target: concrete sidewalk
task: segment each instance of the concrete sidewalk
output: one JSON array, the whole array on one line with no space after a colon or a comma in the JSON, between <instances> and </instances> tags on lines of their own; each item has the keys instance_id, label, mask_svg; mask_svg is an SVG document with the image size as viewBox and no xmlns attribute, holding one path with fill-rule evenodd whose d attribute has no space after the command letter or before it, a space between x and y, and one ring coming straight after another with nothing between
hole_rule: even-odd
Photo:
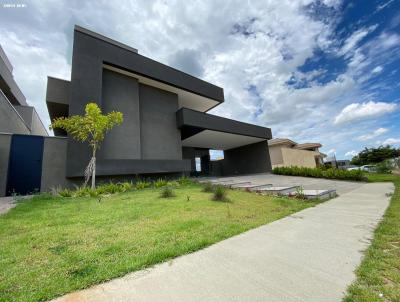
<instances>
[{"instance_id":1,"label":"concrete sidewalk","mask_svg":"<svg viewBox=\"0 0 400 302\"><path fill-rule=\"evenodd\" d=\"M203 250L181 257L146 270L134 273L91 288L56 299L55 301L190 301L317 301L341 301L348 285L355 279L354 271L361 261L362 253L369 245L373 232L389 203L389 198L384 194L393 191L394 187L391 183L364 184L363 186L322 204L215 244Z\"/></svg>"}]
</instances>

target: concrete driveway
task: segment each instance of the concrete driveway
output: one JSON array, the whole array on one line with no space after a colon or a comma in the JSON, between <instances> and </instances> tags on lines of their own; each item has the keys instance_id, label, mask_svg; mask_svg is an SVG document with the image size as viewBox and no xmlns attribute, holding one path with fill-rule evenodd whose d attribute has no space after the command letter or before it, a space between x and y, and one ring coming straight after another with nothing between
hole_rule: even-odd
<instances>
[{"instance_id":1,"label":"concrete driveway","mask_svg":"<svg viewBox=\"0 0 400 302\"><path fill-rule=\"evenodd\" d=\"M220 242L200 251L170 261L91 288L56 299L55 301L197 301L294 301L314 301L318 302L341 301L348 285L355 279L354 271L361 261L362 253L368 246L374 230L389 203L389 198L385 194L394 190L392 183L375 183L373 184L360 184L354 189L318 206L304 210L293 215Z\"/></svg>"},{"instance_id":2,"label":"concrete driveway","mask_svg":"<svg viewBox=\"0 0 400 302\"><path fill-rule=\"evenodd\" d=\"M301 186L305 189L314 189L318 190L327 189L335 189L339 195L349 192L360 187L365 184L361 182L355 182L336 180L323 179L319 178L301 177L292 176L276 175L268 173L261 173L259 174L255 174L242 176L228 177L222 177L218 178L214 177L200 179L216 179L220 180L233 179L236 181L249 181L255 184L272 184L275 186Z\"/></svg>"}]
</instances>

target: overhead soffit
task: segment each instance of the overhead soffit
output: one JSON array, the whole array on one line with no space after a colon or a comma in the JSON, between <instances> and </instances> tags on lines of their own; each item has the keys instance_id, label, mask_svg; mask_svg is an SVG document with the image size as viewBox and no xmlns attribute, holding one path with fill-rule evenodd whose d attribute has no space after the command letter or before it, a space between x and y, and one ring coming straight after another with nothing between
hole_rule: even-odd
<instances>
[{"instance_id":1,"label":"overhead soffit","mask_svg":"<svg viewBox=\"0 0 400 302\"><path fill-rule=\"evenodd\" d=\"M229 133L221 132L210 130L206 130L187 138L182 141L182 146L187 147L206 148L218 150L227 150L238 147L258 142L265 141L266 139L247 136Z\"/></svg>"}]
</instances>

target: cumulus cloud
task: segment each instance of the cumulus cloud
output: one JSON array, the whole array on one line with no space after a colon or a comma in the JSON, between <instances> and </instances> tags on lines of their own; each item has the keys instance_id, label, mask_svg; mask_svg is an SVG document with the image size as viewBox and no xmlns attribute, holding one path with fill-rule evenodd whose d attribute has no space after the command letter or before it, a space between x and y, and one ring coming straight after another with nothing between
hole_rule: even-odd
<instances>
[{"instance_id":1,"label":"cumulus cloud","mask_svg":"<svg viewBox=\"0 0 400 302\"><path fill-rule=\"evenodd\" d=\"M49 123L45 102L46 80L47 75L70 79L73 25L78 24L138 49L141 54L199 77L223 88L226 102L210 112L227 117L271 127L274 135L291 138L297 141L316 141L322 143L327 150L334 149L340 154L363 146L352 146L355 137L365 135L368 131L357 126L348 127L344 121L381 115L353 113L361 111L371 100L375 111L378 97L370 90L381 83L370 84L371 79L378 79L388 70L387 66L399 56L400 36L393 30L381 30L381 26L356 24L355 30L348 29L343 40L336 27L342 16L342 0L315 0L249 1L233 0L228 3L222 2L216 7L215 1L123 1L117 4L109 1L93 1L62 0L58 1L31 1L27 9L0 11L0 42L14 66L14 76L31 105L35 105L45 124ZM309 62L318 62L318 52L327 54L344 63L344 69L334 72L327 66L316 66L306 70L301 68ZM336 123L332 125L332 114L339 112ZM326 10L334 13L325 14Z\"/></svg>"},{"instance_id":2,"label":"cumulus cloud","mask_svg":"<svg viewBox=\"0 0 400 302\"><path fill-rule=\"evenodd\" d=\"M385 128L379 128L377 129L371 133L366 134L362 135L357 138L360 141L365 141L370 140L379 136L389 131Z\"/></svg>"},{"instance_id":3,"label":"cumulus cloud","mask_svg":"<svg viewBox=\"0 0 400 302\"><path fill-rule=\"evenodd\" d=\"M396 138L389 138L385 140L382 143L382 145L393 145L400 144L400 139Z\"/></svg>"},{"instance_id":4,"label":"cumulus cloud","mask_svg":"<svg viewBox=\"0 0 400 302\"><path fill-rule=\"evenodd\" d=\"M353 121L359 120L376 117L395 111L398 106L394 103L379 102L369 101L370 102L358 103L353 103L345 107L334 119L334 124L341 124Z\"/></svg>"},{"instance_id":5,"label":"cumulus cloud","mask_svg":"<svg viewBox=\"0 0 400 302\"><path fill-rule=\"evenodd\" d=\"M358 153L358 152L354 150L350 150L352 151L349 151L345 153L345 157L351 157L351 158L357 155Z\"/></svg>"}]
</instances>

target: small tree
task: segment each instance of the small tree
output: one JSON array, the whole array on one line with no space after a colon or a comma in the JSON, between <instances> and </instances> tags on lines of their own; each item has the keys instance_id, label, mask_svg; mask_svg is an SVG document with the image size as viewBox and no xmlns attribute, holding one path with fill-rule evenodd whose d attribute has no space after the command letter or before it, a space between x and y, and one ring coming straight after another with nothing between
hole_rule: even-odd
<instances>
[{"instance_id":1,"label":"small tree","mask_svg":"<svg viewBox=\"0 0 400 302\"><path fill-rule=\"evenodd\" d=\"M85 187L91 176L92 178L92 189L95 189L96 159L96 150L100 148L101 143L104 139L106 132L110 130L116 125L120 125L123 121L123 113L113 111L104 116L101 111L101 110L96 103L88 103L85 108L85 116L76 115L65 118L63 117L54 119L49 129L59 128L64 130L74 138L75 140L83 142L87 141L92 149L92 157L85 171Z\"/></svg>"}]
</instances>

